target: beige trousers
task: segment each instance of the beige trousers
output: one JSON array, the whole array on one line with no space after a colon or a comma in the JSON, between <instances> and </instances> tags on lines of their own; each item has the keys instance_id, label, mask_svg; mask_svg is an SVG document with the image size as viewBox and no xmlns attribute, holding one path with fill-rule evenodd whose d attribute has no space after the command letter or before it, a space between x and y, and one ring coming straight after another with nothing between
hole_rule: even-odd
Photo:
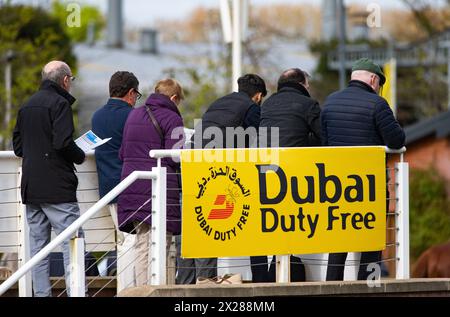
<instances>
[{"instance_id":1,"label":"beige trousers","mask_svg":"<svg viewBox=\"0 0 450 317\"><path fill-rule=\"evenodd\" d=\"M118 226L117 208L117 204L108 204L109 210L116 229L117 260L117 293L124 289L136 286L135 271L135 263L136 259L135 248L135 235L119 231Z\"/></svg>"},{"instance_id":2,"label":"beige trousers","mask_svg":"<svg viewBox=\"0 0 450 317\"><path fill-rule=\"evenodd\" d=\"M136 274L136 286L149 285L150 281L151 263L149 263L149 258L151 258L151 230L150 225L143 223L139 224L137 221L135 224L136 228L136 236L135 251L137 255L135 266ZM168 285L175 284L175 246L172 240L173 235L171 233L167 233L166 238L166 271L167 283Z\"/></svg>"}]
</instances>

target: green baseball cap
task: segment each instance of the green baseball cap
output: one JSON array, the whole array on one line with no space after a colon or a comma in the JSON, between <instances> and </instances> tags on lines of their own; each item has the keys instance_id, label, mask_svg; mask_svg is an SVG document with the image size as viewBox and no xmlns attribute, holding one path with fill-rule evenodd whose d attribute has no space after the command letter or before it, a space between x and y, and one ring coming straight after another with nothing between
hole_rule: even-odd
<instances>
[{"instance_id":1,"label":"green baseball cap","mask_svg":"<svg viewBox=\"0 0 450 317\"><path fill-rule=\"evenodd\" d=\"M371 60L367 58L362 58L353 63L352 68L352 72L358 70L365 70L375 74L379 76L380 80L380 86L383 86L386 81L386 79L381 67L377 64L376 64Z\"/></svg>"}]
</instances>

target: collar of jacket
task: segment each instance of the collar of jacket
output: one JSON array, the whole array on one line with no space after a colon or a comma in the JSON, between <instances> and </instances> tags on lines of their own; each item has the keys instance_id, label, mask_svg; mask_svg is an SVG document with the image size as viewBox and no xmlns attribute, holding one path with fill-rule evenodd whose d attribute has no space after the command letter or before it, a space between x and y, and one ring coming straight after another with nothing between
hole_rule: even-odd
<instances>
[{"instance_id":1,"label":"collar of jacket","mask_svg":"<svg viewBox=\"0 0 450 317\"><path fill-rule=\"evenodd\" d=\"M131 105L124 101L120 99L116 98L110 98L107 103L108 106L115 106L124 107L128 107L132 108Z\"/></svg>"},{"instance_id":2,"label":"collar of jacket","mask_svg":"<svg viewBox=\"0 0 450 317\"><path fill-rule=\"evenodd\" d=\"M370 86L366 83L362 81L356 80L351 80L348 85L348 87L357 87L372 93L376 94L376 93L372 88L371 86Z\"/></svg>"},{"instance_id":3,"label":"collar of jacket","mask_svg":"<svg viewBox=\"0 0 450 317\"><path fill-rule=\"evenodd\" d=\"M177 106L170 100L170 98L165 95L156 93L152 93L148 98L145 103L145 105L150 106L164 108L168 109L176 113L181 116Z\"/></svg>"},{"instance_id":4,"label":"collar of jacket","mask_svg":"<svg viewBox=\"0 0 450 317\"><path fill-rule=\"evenodd\" d=\"M292 88L298 91L303 95L308 96L306 97L311 97L308 91L302 84L298 83L284 83L280 85L278 85L277 91L279 92L283 90L285 89L283 88Z\"/></svg>"},{"instance_id":5,"label":"collar of jacket","mask_svg":"<svg viewBox=\"0 0 450 317\"><path fill-rule=\"evenodd\" d=\"M60 86L55 82L50 80L44 80L41 84L40 90L41 89L50 90L54 91L58 94L63 97L68 101L71 106L76 100L72 95Z\"/></svg>"},{"instance_id":6,"label":"collar of jacket","mask_svg":"<svg viewBox=\"0 0 450 317\"><path fill-rule=\"evenodd\" d=\"M233 96L233 97L241 99L243 102L248 103L252 105L256 105L256 103L251 99L253 98L249 97L247 93L241 92L234 92L227 96Z\"/></svg>"}]
</instances>

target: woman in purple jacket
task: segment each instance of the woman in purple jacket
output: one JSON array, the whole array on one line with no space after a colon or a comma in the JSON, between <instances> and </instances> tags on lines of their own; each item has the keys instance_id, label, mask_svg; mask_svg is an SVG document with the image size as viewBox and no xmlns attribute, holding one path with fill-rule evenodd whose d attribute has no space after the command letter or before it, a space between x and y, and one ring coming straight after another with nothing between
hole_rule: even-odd
<instances>
[{"instance_id":1,"label":"woman in purple jacket","mask_svg":"<svg viewBox=\"0 0 450 317\"><path fill-rule=\"evenodd\" d=\"M184 98L182 87L175 79L166 79L158 82L155 88L155 92L147 99L144 106L134 109L129 115L124 128L122 145L118 156L123 162L121 178L122 180L134 171L149 171L157 165L157 161L149 156L149 150L154 149L172 149L176 146L184 144L183 120L177 107ZM148 284L148 253L150 249L151 219L151 180L137 180L120 195L118 201L118 220L120 230L131 233L136 233L135 251L137 255L136 264L136 282L137 286ZM179 163L174 162L171 158L162 159L162 166L167 168L167 249L169 248L172 235L180 233L181 225L181 212L179 204L180 193L177 175L173 174L179 169Z\"/></svg>"}]
</instances>

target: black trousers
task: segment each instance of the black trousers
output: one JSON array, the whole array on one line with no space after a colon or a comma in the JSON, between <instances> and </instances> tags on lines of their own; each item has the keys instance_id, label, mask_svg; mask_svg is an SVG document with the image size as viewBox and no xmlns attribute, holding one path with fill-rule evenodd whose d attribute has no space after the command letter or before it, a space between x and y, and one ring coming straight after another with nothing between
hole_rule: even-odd
<instances>
[{"instance_id":1,"label":"black trousers","mask_svg":"<svg viewBox=\"0 0 450 317\"><path fill-rule=\"evenodd\" d=\"M275 257L273 257L269 268L268 263L267 256L252 256L250 257L252 276L252 283L276 282L276 268ZM294 256L290 256L290 263L291 281L294 282L306 281L305 267L300 258Z\"/></svg>"},{"instance_id":2,"label":"black trousers","mask_svg":"<svg viewBox=\"0 0 450 317\"><path fill-rule=\"evenodd\" d=\"M330 253L329 255L327 271L326 280L329 281L342 281L344 278L344 271L346 258L348 253ZM372 251L368 252L361 252L361 257L359 269L358 274L358 280L367 280L368 275L372 273L372 271L367 271L367 268L370 263L376 263L381 264L382 251ZM386 190L386 213L389 209L389 199L390 195L387 187ZM389 182L389 176L387 173L387 182Z\"/></svg>"},{"instance_id":3,"label":"black trousers","mask_svg":"<svg viewBox=\"0 0 450 317\"><path fill-rule=\"evenodd\" d=\"M253 283L257 283L272 282L272 278L269 275L269 269L267 256L251 256L250 258L252 277L252 281Z\"/></svg>"},{"instance_id":4,"label":"black trousers","mask_svg":"<svg viewBox=\"0 0 450 317\"><path fill-rule=\"evenodd\" d=\"M328 263L326 281L342 281L344 278L344 271L346 258L348 253L330 253L329 256ZM358 274L358 280L366 280L368 276L373 271L367 271L367 268L370 263L379 263L381 260L381 251L373 251L369 252L361 252L361 259Z\"/></svg>"}]
</instances>

